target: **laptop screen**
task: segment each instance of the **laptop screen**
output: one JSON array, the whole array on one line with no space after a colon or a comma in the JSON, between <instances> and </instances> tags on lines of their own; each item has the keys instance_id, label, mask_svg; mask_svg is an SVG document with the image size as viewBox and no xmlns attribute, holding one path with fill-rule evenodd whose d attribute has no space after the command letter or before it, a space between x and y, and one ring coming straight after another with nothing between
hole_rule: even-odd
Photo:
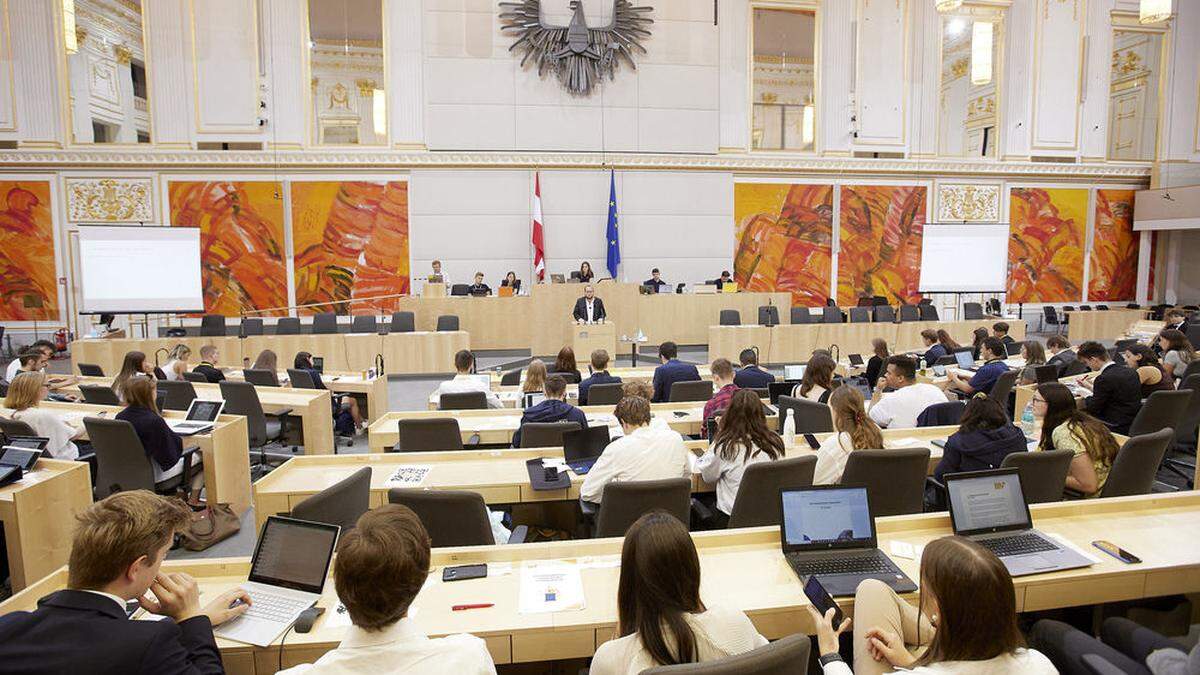
<instances>
[{"instance_id":1,"label":"laptop screen","mask_svg":"<svg viewBox=\"0 0 1200 675\"><path fill-rule=\"evenodd\" d=\"M20 466L23 471L30 471L42 454L41 450L11 446L6 446L0 453L0 464L11 466Z\"/></svg>"},{"instance_id":2,"label":"laptop screen","mask_svg":"<svg viewBox=\"0 0 1200 675\"><path fill-rule=\"evenodd\" d=\"M771 403L777 405L781 395L785 395L790 396L799 381L789 381L785 382L774 382L768 383L769 398Z\"/></svg>"},{"instance_id":3,"label":"laptop screen","mask_svg":"<svg viewBox=\"0 0 1200 675\"><path fill-rule=\"evenodd\" d=\"M299 520L277 516L269 516L259 536L248 581L283 587L310 593L321 593L327 577L329 566L340 530L338 526Z\"/></svg>"},{"instance_id":4,"label":"laptop screen","mask_svg":"<svg viewBox=\"0 0 1200 675\"><path fill-rule=\"evenodd\" d=\"M958 351L953 354L960 368L971 368L974 364L973 354L969 351Z\"/></svg>"},{"instance_id":5,"label":"laptop screen","mask_svg":"<svg viewBox=\"0 0 1200 675\"><path fill-rule=\"evenodd\" d=\"M1022 530L1031 528L1031 521L1016 468L945 475L945 480L949 501L953 528L956 534L967 535L1012 530Z\"/></svg>"},{"instance_id":6,"label":"laptop screen","mask_svg":"<svg viewBox=\"0 0 1200 675\"><path fill-rule=\"evenodd\" d=\"M223 401L213 401L194 399L188 410L187 421L195 421L212 422L217 419L223 406Z\"/></svg>"},{"instance_id":7,"label":"laptop screen","mask_svg":"<svg viewBox=\"0 0 1200 675\"><path fill-rule=\"evenodd\" d=\"M1022 347L1022 343L1018 342L1012 342L1006 344L1006 351L1008 356L1014 356L1019 355Z\"/></svg>"},{"instance_id":8,"label":"laptop screen","mask_svg":"<svg viewBox=\"0 0 1200 675\"><path fill-rule=\"evenodd\" d=\"M601 425L563 433L564 457L567 462L573 462L598 458L603 452L609 441L609 427Z\"/></svg>"},{"instance_id":9,"label":"laptop screen","mask_svg":"<svg viewBox=\"0 0 1200 675\"><path fill-rule=\"evenodd\" d=\"M7 447L29 448L31 449L44 450L48 445L50 439L46 437L28 436L10 436L8 439Z\"/></svg>"},{"instance_id":10,"label":"laptop screen","mask_svg":"<svg viewBox=\"0 0 1200 675\"><path fill-rule=\"evenodd\" d=\"M786 380L802 380L806 366L807 365L785 365L784 372L784 376Z\"/></svg>"},{"instance_id":11,"label":"laptop screen","mask_svg":"<svg viewBox=\"0 0 1200 675\"><path fill-rule=\"evenodd\" d=\"M848 357L849 363L854 366L860 366L864 364L863 357L859 354L850 354Z\"/></svg>"},{"instance_id":12,"label":"laptop screen","mask_svg":"<svg viewBox=\"0 0 1200 675\"><path fill-rule=\"evenodd\" d=\"M529 408L535 406L544 401L547 398L543 392L529 392L524 395L522 406L524 408Z\"/></svg>"},{"instance_id":13,"label":"laptop screen","mask_svg":"<svg viewBox=\"0 0 1200 675\"><path fill-rule=\"evenodd\" d=\"M872 548L876 546L876 533L869 507L866 487L840 486L818 486L781 490L782 508L781 537L784 551L795 551L840 548Z\"/></svg>"}]
</instances>

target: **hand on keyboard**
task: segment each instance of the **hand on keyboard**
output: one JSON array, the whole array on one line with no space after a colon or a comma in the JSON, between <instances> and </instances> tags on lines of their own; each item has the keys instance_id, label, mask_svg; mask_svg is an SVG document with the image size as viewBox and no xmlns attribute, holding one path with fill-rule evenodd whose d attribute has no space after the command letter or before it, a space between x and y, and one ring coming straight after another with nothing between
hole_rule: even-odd
<instances>
[{"instance_id":1,"label":"hand on keyboard","mask_svg":"<svg viewBox=\"0 0 1200 675\"><path fill-rule=\"evenodd\" d=\"M227 591L219 595L202 610L203 614L208 616L213 626L219 625L249 612L253 607L255 603L245 589L238 587Z\"/></svg>"}]
</instances>

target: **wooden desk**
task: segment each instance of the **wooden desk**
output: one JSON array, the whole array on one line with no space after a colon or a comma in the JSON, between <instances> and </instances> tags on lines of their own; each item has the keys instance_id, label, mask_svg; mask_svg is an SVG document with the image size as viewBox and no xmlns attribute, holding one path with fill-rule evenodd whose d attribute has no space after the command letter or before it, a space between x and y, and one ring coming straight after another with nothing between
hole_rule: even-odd
<instances>
[{"instance_id":1,"label":"wooden desk","mask_svg":"<svg viewBox=\"0 0 1200 675\"><path fill-rule=\"evenodd\" d=\"M210 433L193 435L184 438L184 447L199 446L203 459L206 498L209 503L229 503L239 515L251 505L251 496L248 437L246 417L222 414ZM63 419L74 425L82 426L82 418L104 411L111 420L122 408L118 406L109 406L78 403L60 403L47 401L38 406L59 413ZM185 419L185 413L177 411L165 411L163 416L169 419ZM11 409L0 407L0 415L11 416Z\"/></svg>"},{"instance_id":2,"label":"wooden desk","mask_svg":"<svg viewBox=\"0 0 1200 675\"><path fill-rule=\"evenodd\" d=\"M571 335L572 339L571 344L578 360L585 363L589 360L592 352L598 349L606 350L612 360L617 354L616 323L582 324L570 322Z\"/></svg>"},{"instance_id":3,"label":"wooden desk","mask_svg":"<svg viewBox=\"0 0 1200 675\"><path fill-rule=\"evenodd\" d=\"M498 381L493 379L493 393L498 397L504 408L514 409L520 408L524 395L519 386L499 386L494 384ZM573 405L577 405L579 385L568 384L565 393L565 400ZM435 389L428 398L427 410L439 410L440 396Z\"/></svg>"},{"instance_id":4,"label":"wooden desk","mask_svg":"<svg viewBox=\"0 0 1200 675\"><path fill-rule=\"evenodd\" d=\"M613 637L617 617L616 596L622 538L501 546L435 549L431 559L431 579L412 605L412 611L431 637L468 631L485 640L496 664L502 664L589 657L601 643ZM1030 507L1036 528L1062 536L1075 547L1093 553L1090 543L1100 536L1137 553L1144 562L1130 566L1097 552L1090 568L1014 578L1018 612L1200 592L1200 493L1192 491L1172 494L1043 504ZM778 526L692 533L702 567L701 595L706 604L739 608L746 613L761 634L770 639L813 630L801 584L781 554ZM526 562L551 560L580 563L586 607L577 611L536 614L518 613L519 567ZM249 558L165 562L164 571L189 573L199 580L203 601L246 580ZM922 545L952 532L947 512L876 519L881 548L888 552L891 540ZM328 626L333 611L326 611L309 634L288 634L283 655L284 667L312 661L339 643L346 629ZM218 639L227 672L238 675L276 672L280 657L279 646L262 649ZM37 599L66 586L65 567L1 604L0 613L34 609ZM489 577L477 581L445 583L439 579L445 566L480 563L491 566ZM494 601L495 607L467 612L452 612L452 603ZM919 579L918 561L893 557L898 566L913 579ZM331 609L337 603L333 583L326 584L320 606ZM850 598L838 602L852 616L854 605ZM918 593L904 596L916 606Z\"/></svg>"},{"instance_id":5,"label":"wooden desk","mask_svg":"<svg viewBox=\"0 0 1200 675\"><path fill-rule=\"evenodd\" d=\"M93 502L89 469L87 462L39 459L31 472L26 472L19 481L0 488L0 521L3 525L13 590L18 591L51 573L68 562L76 515Z\"/></svg>"},{"instance_id":6,"label":"wooden desk","mask_svg":"<svg viewBox=\"0 0 1200 675\"><path fill-rule=\"evenodd\" d=\"M641 382L652 384L654 371L660 364L656 355L651 359L652 364L635 368L627 367L610 367L608 371L610 375L620 378L623 383L634 382ZM503 374L502 371L491 371L493 391L503 391L507 389L499 384ZM712 377L710 366L706 364L700 364L696 366L701 379L711 381ZM587 360L579 361L585 378L587 377Z\"/></svg>"},{"instance_id":7,"label":"wooden desk","mask_svg":"<svg viewBox=\"0 0 1200 675\"><path fill-rule=\"evenodd\" d=\"M359 408L365 419L371 420L388 410L388 391L386 375L382 377L366 378L359 372L325 370L322 374L322 382L328 391L336 395L347 394L354 396L359 400ZM226 370L226 379L244 381L243 369L239 368ZM286 370L276 373L283 388L291 387Z\"/></svg>"},{"instance_id":8,"label":"wooden desk","mask_svg":"<svg viewBox=\"0 0 1200 675\"><path fill-rule=\"evenodd\" d=\"M1105 310L1072 310L1064 312L1068 320L1067 333L1072 341L1077 342L1088 340L1112 340L1125 333L1131 325L1143 319L1149 314L1149 310L1120 308Z\"/></svg>"}]
</instances>

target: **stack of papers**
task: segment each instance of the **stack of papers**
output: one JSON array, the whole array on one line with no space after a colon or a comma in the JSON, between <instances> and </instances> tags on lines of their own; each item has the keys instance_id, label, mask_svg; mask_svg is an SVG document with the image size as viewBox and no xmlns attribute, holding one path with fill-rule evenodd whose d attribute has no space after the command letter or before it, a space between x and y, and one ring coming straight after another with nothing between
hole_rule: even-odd
<instances>
[{"instance_id":1,"label":"stack of papers","mask_svg":"<svg viewBox=\"0 0 1200 675\"><path fill-rule=\"evenodd\" d=\"M397 468L389 477L384 484L389 487L416 487L422 485L425 479L432 467L429 465L405 465Z\"/></svg>"}]
</instances>

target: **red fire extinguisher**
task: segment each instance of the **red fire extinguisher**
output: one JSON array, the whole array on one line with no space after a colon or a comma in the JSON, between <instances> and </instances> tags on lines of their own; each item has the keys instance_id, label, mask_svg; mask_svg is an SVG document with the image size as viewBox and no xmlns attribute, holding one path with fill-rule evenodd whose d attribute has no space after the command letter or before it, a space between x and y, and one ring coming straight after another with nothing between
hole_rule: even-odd
<instances>
[{"instance_id":1,"label":"red fire extinguisher","mask_svg":"<svg viewBox=\"0 0 1200 675\"><path fill-rule=\"evenodd\" d=\"M67 350L69 339L69 331L65 328L61 328L54 333L56 351L61 352Z\"/></svg>"}]
</instances>

